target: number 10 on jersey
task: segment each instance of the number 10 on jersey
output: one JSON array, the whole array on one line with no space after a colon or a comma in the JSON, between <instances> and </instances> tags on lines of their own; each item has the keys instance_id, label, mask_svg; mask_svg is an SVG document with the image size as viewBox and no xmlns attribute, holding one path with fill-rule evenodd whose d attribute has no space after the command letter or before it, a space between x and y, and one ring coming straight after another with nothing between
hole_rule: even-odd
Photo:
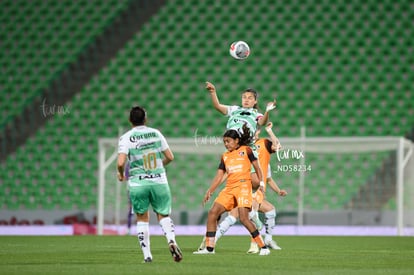
<instances>
[{"instance_id":1,"label":"number 10 on jersey","mask_svg":"<svg viewBox=\"0 0 414 275\"><path fill-rule=\"evenodd\" d=\"M143 165L145 170L152 170L156 168L157 166L157 162L156 153L148 153L150 154L143 155Z\"/></svg>"}]
</instances>

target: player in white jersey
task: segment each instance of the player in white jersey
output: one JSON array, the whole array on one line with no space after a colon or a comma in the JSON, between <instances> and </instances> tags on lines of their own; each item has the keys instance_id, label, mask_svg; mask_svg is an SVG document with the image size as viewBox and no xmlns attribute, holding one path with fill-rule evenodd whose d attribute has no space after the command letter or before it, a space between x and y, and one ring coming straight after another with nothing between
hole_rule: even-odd
<instances>
[{"instance_id":1,"label":"player in white jersey","mask_svg":"<svg viewBox=\"0 0 414 275\"><path fill-rule=\"evenodd\" d=\"M149 219L149 206L151 205L158 218L159 223L163 230L169 246L170 251L175 261L178 262L182 260L182 254L175 240L174 225L170 217L172 200L165 169L164 167L174 159L173 153L171 151L165 138L159 130L146 126L146 112L141 106L131 108L129 120L133 128L120 137L119 141L117 171L118 169L118 178L121 182L125 180L125 163L129 160L129 170L128 185L131 203L137 218L137 233L140 246L144 255L144 262L152 262L152 256L150 246Z\"/></svg>"}]
</instances>

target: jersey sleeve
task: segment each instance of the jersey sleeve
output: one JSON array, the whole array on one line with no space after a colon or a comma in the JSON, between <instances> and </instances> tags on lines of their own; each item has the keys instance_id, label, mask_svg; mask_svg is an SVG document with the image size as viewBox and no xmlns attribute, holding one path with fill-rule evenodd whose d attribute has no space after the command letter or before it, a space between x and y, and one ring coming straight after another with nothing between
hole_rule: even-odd
<instances>
[{"instance_id":1,"label":"jersey sleeve","mask_svg":"<svg viewBox=\"0 0 414 275\"><path fill-rule=\"evenodd\" d=\"M169 149L169 147L168 143L166 139L160 131L158 131L158 134L160 138L161 144L161 151L165 151L165 150Z\"/></svg>"},{"instance_id":2,"label":"jersey sleeve","mask_svg":"<svg viewBox=\"0 0 414 275\"><path fill-rule=\"evenodd\" d=\"M129 151L128 146L128 141L129 141L127 136L125 135L124 135L120 137L118 144L118 154L122 153L127 154L128 154Z\"/></svg>"},{"instance_id":3,"label":"jersey sleeve","mask_svg":"<svg viewBox=\"0 0 414 275\"><path fill-rule=\"evenodd\" d=\"M263 114L258 112L256 116L256 121L258 121L261 117L265 116Z\"/></svg>"},{"instance_id":4,"label":"jersey sleeve","mask_svg":"<svg viewBox=\"0 0 414 275\"><path fill-rule=\"evenodd\" d=\"M225 164L223 159L222 157L220 163L218 167L219 170L223 170L226 171L226 169Z\"/></svg>"},{"instance_id":5,"label":"jersey sleeve","mask_svg":"<svg viewBox=\"0 0 414 275\"><path fill-rule=\"evenodd\" d=\"M233 105L231 106L227 106L227 116L231 116L233 112L239 108L239 106Z\"/></svg>"},{"instance_id":6,"label":"jersey sleeve","mask_svg":"<svg viewBox=\"0 0 414 275\"><path fill-rule=\"evenodd\" d=\"M250 147L246 147L246 149L247 155L251 163L252 162L254 161L257 160L257 158L254 154L251 148Z\"/></svg>"}]
</instances>

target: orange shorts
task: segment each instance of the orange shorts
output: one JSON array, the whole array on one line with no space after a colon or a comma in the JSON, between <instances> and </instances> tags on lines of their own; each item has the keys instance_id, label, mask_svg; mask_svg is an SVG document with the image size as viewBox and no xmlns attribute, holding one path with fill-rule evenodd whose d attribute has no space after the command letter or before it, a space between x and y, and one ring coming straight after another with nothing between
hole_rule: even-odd
<instances>
[{"instance_id":1,"label":"orange shorts","mask_svg":"<svg viewBox=\"0 0 414 275\"><path fill-rule=\"evenodd\" d=\"M221 204L228 212L234 208L239 207L245 207L251 209L252 205L252 189L251 182L250 181L246 182L240 182L240 185L232 188L228 188L227 186L220 192L214 202Z\"/></svg>"},{"instance_id":2,"label":"orange shorts","mask_svg":"<svg viewBox=\"0 0 414 275\"><path fill-rule=\"evenodd\" d=\"M263 192L258 189L252 194L252 196L253 200L257 202L259 204L261 204L263 201L264 200L264 196Z\"/></svg>"}]
</instances>

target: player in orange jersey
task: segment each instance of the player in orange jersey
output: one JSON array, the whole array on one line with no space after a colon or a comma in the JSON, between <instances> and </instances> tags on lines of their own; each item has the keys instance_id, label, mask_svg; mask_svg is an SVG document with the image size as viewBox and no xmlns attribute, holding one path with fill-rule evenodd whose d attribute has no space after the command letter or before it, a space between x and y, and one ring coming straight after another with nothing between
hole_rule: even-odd
<instances>
[{"instance_id":1,"label":"player in orange jersey","mask_svg":"<svg viewBox=\"0 0 414 275\"><path fill-rule=\"evenodd\" d=\"M194 252L194 254L214 254L216 232L217 228L217 221L221 214L237 207L238 211L239 220L249 232L254 240L260 248L260 255L269 255L270 251L266 246L259 232L254 224L249 220L249 215L252 205L251 165L255 168L258 179L262 181L262 173L257 159L253 153L252 149L247 145L251 143L252 138L246 125L244 125L242 133L233 129L227 130L223 136L223 141L227 151L223 154L215 177L205 195L203 200L203 204L210 200L211 196L223 181L225 173L227 173L227 179L225 187L218 195L208 213L205 244L205 248Z\"/></svg>"},{"instance_id":2,"label":"player in orange jersey","mask_svg":"<svg viewBox=\"0 0 414 275\"><path fill-rule=\"evenodd\" d=\"M256 131L256 140L255 144L259 158L259 162L262 169L263 176L266 178L266 182L272 190L280 196L286 196L287 192L279 187L273 179L272 180L270 165L271 154L282 148L281 147L280 142L274 134L272 130L272 124L271 122L266 125L266 131L270 137L270 140L266 138L259 138L260 130ZM253 194L253 202L252 207L253 209L250 213L250 219L254 219L254 215L253 213L258 211L264 213L265 233L264 240L267 247L277 250L281 249L272 238L272 231L275 226L276 211L274 206L269 201L265 200L264 195L258 188L259 184L259 180L256 173L252 173L252 183L256 183L253 189L257 189ZM216 241L227 232L228 229L237 222L238 214L237 209L233 209L229 213L218 226L216 237ZM259 252L259 248L253 239L247 253L252 254ZM205 248L205 243L202 243L198 249L201 250ZM266 185L264 185L262 190L266 191ZM256 226L259 222L255 222ZM260 232L262 228L258 228Z\"/></svg>"},{"instance_id":3,"label":"player in orange jersey","mask_svg":"<svg viewBox=\"0 0 414 275\"><path fill-rule=\"evenodd\" d=\"M264 214L265 233L264 240L266 245L270 248L277 250L281 249L272 238L272 231L275 226L276 211L274 206L270 202L265 199L266 183L269 184L270 188L280 196L285 196L288 194L285 189L280 189L271 176L270 160L272 154L281 149L281 145L278 139L272 131L272 124L270 121L265 128L270 138L270 140L266 138L258 138L255 143L258 152L260 165L261 165L263 175L266 177L265 184L263 188L263 194L259 188L253 195L254 198L253 209L257 209ZM252 240L250 248L247 253L258 253L258 248ZM260 130L256 133L259 137ZM252 178L256 177L252 174Z\"/></svg>"}]
</instances>

